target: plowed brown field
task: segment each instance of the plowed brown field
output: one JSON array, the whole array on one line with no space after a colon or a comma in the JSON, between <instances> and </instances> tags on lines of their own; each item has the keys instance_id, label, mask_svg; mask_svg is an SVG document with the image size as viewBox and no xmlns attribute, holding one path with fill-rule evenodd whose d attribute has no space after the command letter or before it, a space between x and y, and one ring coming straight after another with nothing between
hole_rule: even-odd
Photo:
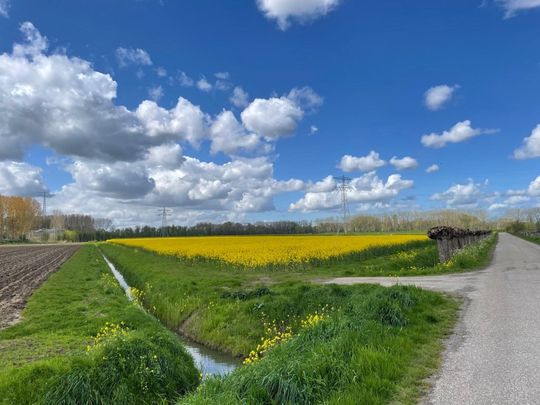
<instances>
[{"instance_id":1,"label":"plowed brown field","mask_svg":"<svg viewBox=\"0 0 540 405\"><path fill-rule=\"evenodd\" d=\"M75 245L44 245L34 246L23 246L0 247L0 328L13 324L20 318L20 314L32 292L42 284L52 272L56 271L65 261L71 257L79 247Z\"/></svg>"}]
</instances>

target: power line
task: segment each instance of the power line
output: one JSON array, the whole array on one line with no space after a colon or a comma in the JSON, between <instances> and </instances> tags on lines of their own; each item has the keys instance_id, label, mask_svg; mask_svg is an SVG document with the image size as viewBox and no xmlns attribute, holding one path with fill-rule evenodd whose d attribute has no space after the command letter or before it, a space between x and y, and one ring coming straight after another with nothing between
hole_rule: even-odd
<instances>
[{"instance_id":1,"label":"power line","mask_svg":"<svg viewBox=\"0 0 540 405\"><path fill-rule=\"evenodd\" d=\"M346 232L346 225L350 216L350 212L348 200L348 193L352 188L350 184L352 179L343 175L339 177L334 176L334 178L337 182L335 190L340 193L341 202L341 206L343 226L343 231Z\"/></svg>"}]
</instances>

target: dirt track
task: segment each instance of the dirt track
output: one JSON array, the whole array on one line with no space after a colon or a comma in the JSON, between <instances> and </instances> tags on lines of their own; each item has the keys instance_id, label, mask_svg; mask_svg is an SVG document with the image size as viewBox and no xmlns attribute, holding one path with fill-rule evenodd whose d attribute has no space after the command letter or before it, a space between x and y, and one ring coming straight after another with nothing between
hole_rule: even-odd
<instances>
[{"instance_id":1,"label":"dirt track","mask_svg":"<svg viewBox=\"0 0 540 405\"><path fill-rule=\"evenodd\" d=\"M13 324L20 318L20 313L32 292L42 284L52 272L56 271L80 246L74 245L43 245L35 246L30 245L26 246L0 247L0 328Z\"/></svg>"}]
</instances>

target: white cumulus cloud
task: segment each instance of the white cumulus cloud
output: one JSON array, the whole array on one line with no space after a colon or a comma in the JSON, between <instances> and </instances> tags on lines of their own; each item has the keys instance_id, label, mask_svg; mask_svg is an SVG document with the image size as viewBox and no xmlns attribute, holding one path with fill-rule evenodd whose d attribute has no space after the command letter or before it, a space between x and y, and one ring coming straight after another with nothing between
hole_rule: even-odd
<instances>
[{"instance_id":1,"label":"white cumulus cloud","mask_svg":"<svg viewBox=\"0 0 540 405\"><path fill-rule=\"evenodd\" d=\"M305 113L302 106L287 96L275 97L267 99L258 98L252 101L241 114L242 121L246 128L269 140L274 140L292 135L303 118Z\"/></svg>"},{"instance_id":2,"label":"white cumulus cloud","mask_svg":"<svg viewBox=\"0 0 540 405\"><path fill-rule=\"evenodd\" d=\"M384 166L386 162L380 158L379 153L371 151L367 156L357 157L349 155L344 155L339 163L338 168L346 172L350 172L359 171L368 172Z\"/></svg>"},{"instance_id":3,"label":"white cumulus cloud","mask_svg":"<svg viewBox=\"0 0 540 405\"><path fill-rule=\"evenodd\" d=\"M348 194L348 199L351 204L373 204L387 201L399 195L401 191L413 187L414 183L412 180L402 179L401 175L397 174L393 174L388 177L386 181L379 178L375 172L370 172L358 177L352 179L350 183L351 188ZM334 189L334 184L330 176L308 188L308 192L300 199L294 203L290 204L289 211L311 212L322 210L334 209L340 206L341 202L341 197Z\"/></svg>"},{"instance_id":4,"label":"white cumulus cloud","mask_svg":"<svg viewBox=\"0 0 540 405\"><path fill-rule=\"evenodd\" d=\"M435 164L433 164L426 169L426 173L433 173L439 171L440 169L439 165Z\"/></svg>"},{"instance_id":5,"label":"white cumulus cloud","mask_svg":"<svg viewBox=\"0 0 540 405\"><path fill-rule=\"evenodd\" d=\"M528 187L528 194L532 196L540 196L540 176L537 177L531 182Z\"/></svg>"},{"instance_id":6,"label":"white cumulus cloud","mask_svg":"<svg viewBox=\"0 0 540 405\"><path fill-rule=\"evenodd\" d=\"M413 169L418 167L418 163L417 160L409 156L406 156L402 158L398 158L394 155L389 161L392 166L397 170L404 170Z\"/></svg>"},{"instance_id":7,"label":"white cumulus cloud","mask_svg":"<svg viewBox=\"0 0 540 405\"><path fill-rule=\"evenodd\" d=\"M47 188L42 177L42 169L22 162L6 161L0 161L0 195L36 196L40 193L47 190Z\"/></svg>"},{"instance_id":8,"label":"white cumulus cloud","mask_svg":"<svg viewBox=\"0 0 540 405\"><path fill-rule=\"evenodd\" d=\"M540 157L540 123L533 130L530 136L523 139L523 145L519 148L514 151L514 157L517 159L526 159Z\"/></svg>"},{"instance_id":9,"label":"white cumulus cloud","mask_svg":"<svg viewBox=\"0 0 540 405\"><path fill-rule=\"evenodd\" d=\"M421 136L421 142L425 147L440 148L445 146L449 143L458 143L483 134L492 134L497 132L499 130L491 129L486 129L472 128L470 120L465 120L454 125L452 128L441 133L432 133Z\"/></svg>"},{"instance_id":10,"label":"white cumulus cloud","mask_svg":"<svg viewBox=\"0 0 540 405\"><path fill-rule=\"evenodd\" d=\"M459 87L458 85L448 86L450 85L440 85L429 88L425 93L424 96L424 102L427 108L433 111L439 110L446 104L450 101L454 93Z\"/></svg>"},{"instance_id":11,"label":"white cumulus cloud","mask_svg":"<svg viewBox=\"0 0 540 405\"><path fill-rule=\"evenodd\" d=\"M292 20L303 22L318 18L327 14L335 8L341 2L338 0L257 0L257 4L260 10L264 13L267 18L276 20L280 29L285 30L288 28Z\"/></svg>"},{"instance_id":12,"label":"white cumulus cloud","mask_svg":"<svg viewBox=\"0 0 540 405\"><path fill-rule=\"evenodd\" d=\"M476 183L471 179L465 184L455 184L445 191L440 193L433 194L430 198L432 200L445 202L447 206L451 207L466 208L470 208L477 207L481 201L486 196L482 189L482 184Z\"/></svg>"}]
</instances>

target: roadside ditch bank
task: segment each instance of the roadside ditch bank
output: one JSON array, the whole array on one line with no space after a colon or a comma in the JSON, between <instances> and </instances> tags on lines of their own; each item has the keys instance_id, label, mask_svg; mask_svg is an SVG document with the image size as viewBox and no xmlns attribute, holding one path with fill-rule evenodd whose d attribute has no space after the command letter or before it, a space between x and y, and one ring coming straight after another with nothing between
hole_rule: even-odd
<instances>
[{"instance_id":1,"label":"roadside ditch bank","mask_svg":"<svg viewBox=\"0 0 540 405\"><path fill-rule=\"evenodd\" d=\"M204 378L211 375L222 375L229 374L241 365L241 360L230 355L211 349L192 340L176 331L176 333L179 339L193 358ZM122 274L118 271L114 264L99 250L112 273L126 294L129 301L135 301L131 292L131 288L127 283Z\"/></svg>"}]
</instances>

